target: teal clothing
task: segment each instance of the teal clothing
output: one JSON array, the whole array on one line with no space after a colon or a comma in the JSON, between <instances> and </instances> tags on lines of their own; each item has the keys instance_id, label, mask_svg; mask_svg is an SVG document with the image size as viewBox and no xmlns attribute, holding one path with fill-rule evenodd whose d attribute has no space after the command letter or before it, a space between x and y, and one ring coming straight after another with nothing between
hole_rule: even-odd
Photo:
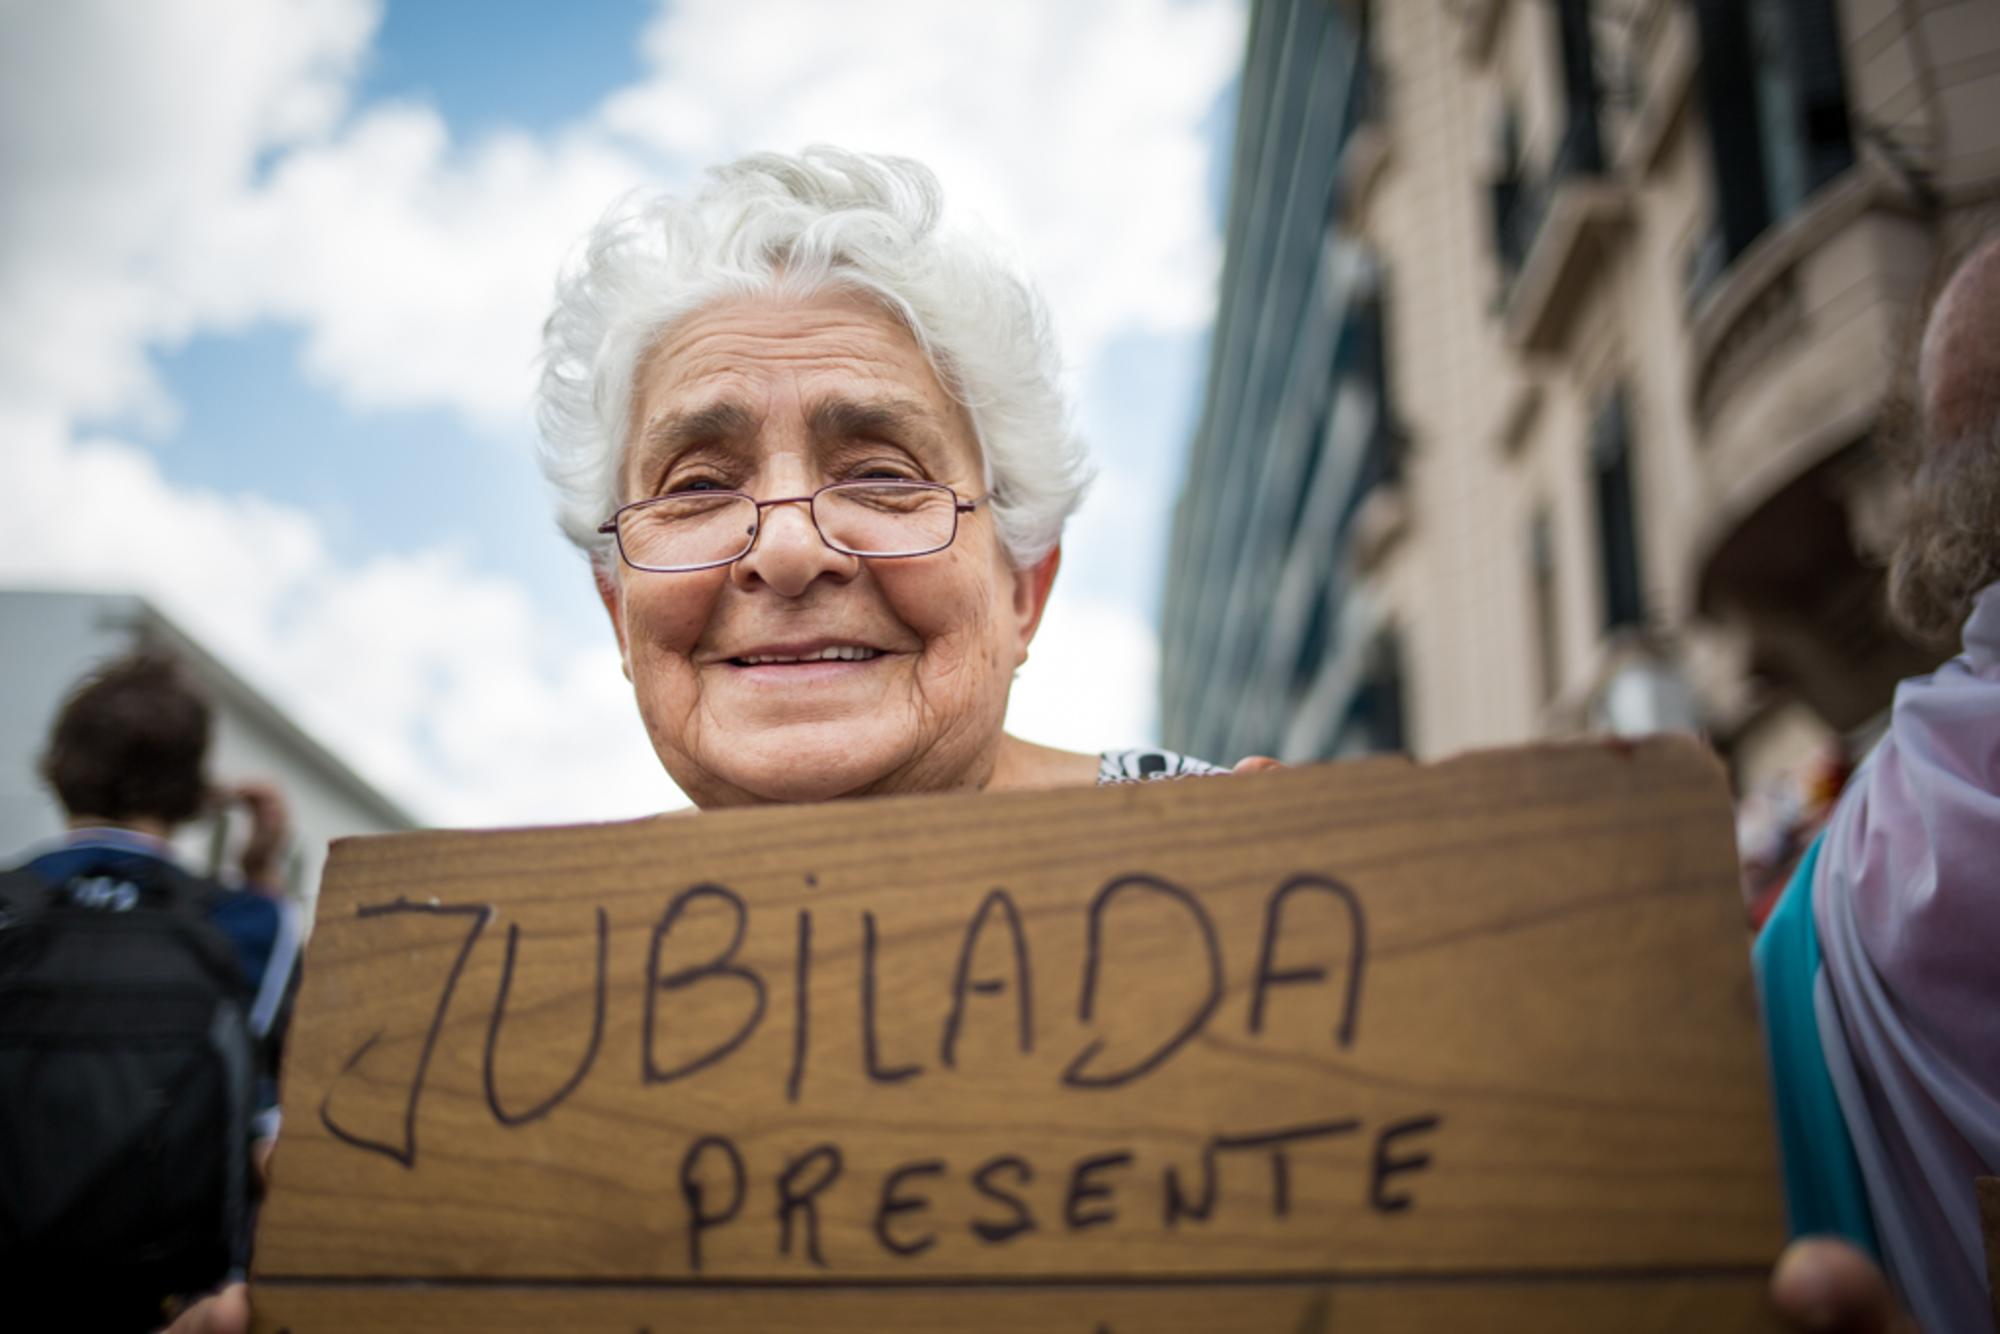
<instances>
[{"instance_id":1,"label":"teal clothing","mask_svg":"<svg viewBox=\"0 0 2000 1334\"><path fill-rule=\"evenodd\" d=\"M1824 1055L1815 997L1821 971L1821 953L1813 907L1813 888L1823 840L1814 840L1756 942L1753 951L1770 1066L1791 1235L1830 1234L1841 1236L1879 1258L1880 1251L1859 1165Z\"/></svg>"}]
</instances>

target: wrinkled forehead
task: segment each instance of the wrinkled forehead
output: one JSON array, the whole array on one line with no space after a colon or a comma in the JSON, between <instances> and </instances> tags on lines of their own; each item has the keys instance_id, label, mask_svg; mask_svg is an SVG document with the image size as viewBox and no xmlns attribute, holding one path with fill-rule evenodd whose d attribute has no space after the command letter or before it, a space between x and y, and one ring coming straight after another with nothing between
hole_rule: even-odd
<instances>
[{"instance_id":1,"label":"wrinkled forehead","mask_svg":"<svg viewBox=\"0 0 2000 1334\"><path fill-rule=\"evenodd\" d=\"M800 295L777 292L726 295L693 309L653 332L635 365L635 409L647 393L701 394L710 381L778 370L899 380L949 401L951 396L920 342L899 314L872 293L832 287Z\"/></svg>"},{"instance_id":2,"label":"wrinkled forehead","mask_svg":"<svg viewBox=\"0 0 2000 1334\"><path fill-rule=\"evenodd\" d=\"M619 469L621 491L636 485L636 477L692 443L758 438L772 412L802 414L805 433L818 440L880 433L916 449L947 470L983 472L983 456L971 416L903 321L872 295L837 287L804 296L765 294L723 298L682 317L655 336L635 365L626 443Z\"/></svg>"},{"instance_id":3,"label":"wrinkled forehead","mask_svg":"<svg viewBox=\"0 0 2000 1334\"><path fill-rule=\"evenodd\" d=\"M2000 236L1980 244L1955 271L1933 307L1920 346L1917 378L1927 438L1936 443L1950 442L1971 434L1991 432L2000 416Z\"/></svg>"},{"instance_id":4,"label":"wrinkled forehead","mask_svg":"<svg viewBox=\"0 0 2000 1334\"><path fill-rule=\"evenodd\" d=\"M655 334L636 362L631 407L633 427L664 411L682 411L749 394L780 379L817 394L889 395L926 404L944 426L963 420L963 407L926 351L899 315L871 294L836 288L802 296L767 294L728 297L696 309Z\"/></svg>"}]
</instances>

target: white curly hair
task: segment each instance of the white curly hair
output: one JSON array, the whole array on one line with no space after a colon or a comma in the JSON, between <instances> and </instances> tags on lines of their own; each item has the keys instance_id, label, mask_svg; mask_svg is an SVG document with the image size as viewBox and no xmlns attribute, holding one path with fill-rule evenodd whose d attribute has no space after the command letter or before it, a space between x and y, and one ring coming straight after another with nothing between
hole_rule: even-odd
<instances>
[{"instance_id":1,"label":"white curly hair","mask_svg":"<svg viewBox=\"0 0 2000 1334\"><path fill-rule=\"evenodd\" d=\"M634 378L639 361L675 323L720 301L759 295L805 298L830 289L868 293L911 331L947 390L966 407L981 454L997 532L1013 565L1026 569L1052 550L1091 479L1086 450L1071 428L1050 321L1038 293L989 246L939 225L942 193L933 172L916 161L818 146L795 155L756 153L712 170L703 188L689 198L641 193L614 204L558 278L555 308L546 322L537 406L542 470L558 493L558 518L565 534L607 572L615 565L610 539L596 532L620 502L617 480L627 444Z\"/></svg>"}]
</instances>

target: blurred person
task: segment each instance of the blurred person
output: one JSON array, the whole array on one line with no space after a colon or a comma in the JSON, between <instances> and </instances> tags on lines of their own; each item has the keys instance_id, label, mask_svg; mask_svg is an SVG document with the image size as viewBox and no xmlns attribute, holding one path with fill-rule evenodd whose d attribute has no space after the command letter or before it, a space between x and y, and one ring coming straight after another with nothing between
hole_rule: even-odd
<instances>
[{"instance_id":1,"label":"blurred person","mask_svg":"<svg viewBox=\"0 0 2000 1334\"><path fill-rule=\"evenodd\" d=\"M1772 1055L1790 1214L1795 1232L1833 1234L1875 1257L1918 1325L1937 1334L1985 1327L1990 1318L1975 1178L2000 1171L2000 903L1991 874L2000 860L2000 233L1992 233L1952 267L1916 338L1909 409L1887 418L1900 423L1910 494L1889 576L1891 609L1906 629L1927 641L1958 635L1963 651L1932 674L1899 685L1887 733L1855 775L1760 936L1756 958ZM1823 1241L1802 1252L1780 1299L1800 1301L1800 1282L1823 1303L1859 1284L1880 1284L1854 1251ZM1878 1318L1889 1319L1885 1288L1865 1299Z\"/></svg>"},{"instance_id":2,"label":"blurred person","mask_svg":"<svg viewBox=\"0 0 2000 1334\"><path fill-rule=\"evenodd\" d=\"M143 651L112 662L78 685L54 721L41 770L65 811L68 833L0 881L0 1145L0 1279L12 1294L59 1295L71 1328L145 1330L158 1326L174 1298L210 1289L244 1258L257 1163L276 1128L275 1070L296 973L299 936L296 914L271 887L288 832L287 807L276 789L260 783L213 791L204 772L212 728L209 703L172 660ZM168 842L177 828L222 804L245 807L252 830L240 858L242 889L190 874Z\"/></svg>"},{"instance_id":3,"label":"blurred person","mask_svg":"<svg viewBox=\"0 0 2000 1334\"><path fill-rule=\"evenodd\" d=\"M1801 773L1789 774L1744 797L1738 812L1738 842L1746 916L1753 932L1761 931L1794 874L1801 858L1826 824L1853 769L1845 741L1836 736L1820 744Z\"/></svg>"}]
</instances>

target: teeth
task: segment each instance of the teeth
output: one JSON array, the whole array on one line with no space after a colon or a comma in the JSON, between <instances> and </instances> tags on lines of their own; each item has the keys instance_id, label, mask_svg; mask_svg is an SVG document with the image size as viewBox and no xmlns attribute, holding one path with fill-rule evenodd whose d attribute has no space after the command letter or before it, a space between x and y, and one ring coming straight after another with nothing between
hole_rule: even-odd
<instances>
[{"instance_id":1,"label":"teeth","mask_svg":"<svg viewBox=\"0 0 2000 1334\"><path fill-rule=\"evenodd\" d=\"M808 661L833 660L857 661L870 659L878 655L877 650L856 646L835 646L802 657L771 655L752 655L739 658L735 660L744 665L787 664Z\"/></svg>"}]
</instances>

